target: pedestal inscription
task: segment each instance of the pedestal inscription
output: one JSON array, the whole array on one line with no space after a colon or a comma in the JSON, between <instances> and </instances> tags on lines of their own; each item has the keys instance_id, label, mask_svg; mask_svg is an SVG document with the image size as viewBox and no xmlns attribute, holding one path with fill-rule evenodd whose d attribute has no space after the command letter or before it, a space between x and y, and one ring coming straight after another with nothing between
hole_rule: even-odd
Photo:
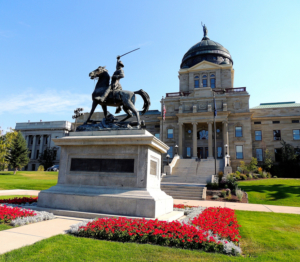
<instances>
[{"instance_id":1,"label":"pedestal inscription","mask_svg":"<svg viewBox=\"0 0 300 262\"><path fill-rule=\"evenodd\" d=\"M155 175L156 177L157 173L157 162L152 160L150 160L150 173L151 175Z\"/></svg>"},{"instance_id":2,"label":"pedestal inscription","mask_svg":"<svg viewBox=\"0 0 300 262\"><path fill-rule=\"evenodd\" d=\"M74 171L95 172L111 172L116 173L114 172L121 173L134 173L134 159L102 159L80 158L72 158L71 160L71 164L70 171Z\"/></svg>"}]
</instances>

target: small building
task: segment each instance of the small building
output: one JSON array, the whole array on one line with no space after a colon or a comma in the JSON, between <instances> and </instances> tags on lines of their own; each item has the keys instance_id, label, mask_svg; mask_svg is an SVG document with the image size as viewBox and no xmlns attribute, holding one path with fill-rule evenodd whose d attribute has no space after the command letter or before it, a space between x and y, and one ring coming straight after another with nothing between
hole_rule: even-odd
<instances>
[{"instance_id":1,"label":"small building","mask_svg":"<svg viewBox=\"0 0 300 262\"><path fill-rule=\"evenodd\" d=\"M30 153L29 156L30 160L29 164L22 170L34 171L37 170L39 165L38 158L39 154L44 151L46 147L51 147L55 148L56 152L56 158L53 164L59 164L60 154L60 147L55 146L54 141L53 143L52 138L60 138L68 135L71 130L72 123L67 121L48 121L44 122L30 122L16 123L15 131L20 131L26 140L27 146Z\"/></svg>"}]
</instances>

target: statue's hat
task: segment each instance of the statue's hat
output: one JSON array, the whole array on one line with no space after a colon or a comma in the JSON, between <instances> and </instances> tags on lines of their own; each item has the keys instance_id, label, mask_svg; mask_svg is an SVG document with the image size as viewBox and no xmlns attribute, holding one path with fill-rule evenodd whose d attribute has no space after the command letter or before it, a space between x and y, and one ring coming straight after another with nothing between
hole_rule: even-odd
<instances>
[{"instance_id":1,"label":"statue's hat","mask_svg":"<svg viewBox=\"0 0 300 262\"><path fill-rule=\"evenodd\" d=\"M124 66L124 64L119 60L117 64L117 66L125 67Z\"/></svg>"}]
</instances>

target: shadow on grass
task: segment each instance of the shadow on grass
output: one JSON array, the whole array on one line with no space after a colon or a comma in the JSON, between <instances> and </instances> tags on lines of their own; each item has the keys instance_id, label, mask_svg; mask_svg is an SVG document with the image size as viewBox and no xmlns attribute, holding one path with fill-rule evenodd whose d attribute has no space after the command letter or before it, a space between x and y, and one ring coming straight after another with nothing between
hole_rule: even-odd
<instances>
[{"instance_id":1,"label":"shadow on grass","mask_svg":"<svg viewBox=\"0 0 300 262\"><path fill-rule=\"evenodd\" d=\"M300 200L300 186L289 186L282 184L276 184L274 185L248 185L250 186L244 185L240 185L239 187L244 191L248 193L250 192L265 193L266 193L268 198L272 198L273 199L268 199L269 201L273 201L290 198L293 197L299 197ZM289 195L292 194L293 196Z\"/></svg>"},{"instance_id":2,"label":"shadow on grass","mask_svg":"<svg viewBox=\"0 0 300 262\"><path fill-rule=\"evenodd\" d=\"M7 172L3 173L5 172L0 172L0 176L1 175L5 176L14 175L13 172L14 171L10 172Z\"/></svg>"}]
</instances>

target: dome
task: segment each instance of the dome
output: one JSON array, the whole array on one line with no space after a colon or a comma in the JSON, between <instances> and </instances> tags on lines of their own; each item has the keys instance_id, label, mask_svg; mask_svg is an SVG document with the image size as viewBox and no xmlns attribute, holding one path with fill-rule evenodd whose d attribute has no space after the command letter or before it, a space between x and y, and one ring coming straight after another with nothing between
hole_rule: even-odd
<instances>
[{"instance_id":1,"label":"dome","mask_svg":"<svg viewBox=\"0 0 300 262\"><path fill-rule=\"evenodd\" d=\"M233 65L233 61L229 51L220 44L214 41L207 37L207 28L201 41L196 44L189 49L184 56L182 60L182 62L180 68L184 69L185 68L189 68L199 63L204 60L207 61L217 64L229 64Z\"/></svg>"}]
</instances>

